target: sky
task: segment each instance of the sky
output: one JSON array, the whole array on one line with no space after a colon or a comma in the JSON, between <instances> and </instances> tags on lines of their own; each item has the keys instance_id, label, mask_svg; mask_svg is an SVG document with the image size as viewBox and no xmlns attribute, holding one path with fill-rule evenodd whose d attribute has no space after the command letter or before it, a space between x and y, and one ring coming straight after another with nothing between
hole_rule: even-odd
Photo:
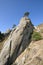
<instances>
[{"instance_id":1,"label":"sky","mask_svg":"<svg viewBox=\"0 0 43 65\"><path fill-rule=\"evenodd\" d=\"M21 18L23 17L24 13L28 11L29 12L30 12L29 18L31 19L32 23L36 26L43 23L43 0L0 0L0 30L1 32L5 32L7 29L12 28L13 24L14 24L18 25Z\"/></svg>"}]
</instances>

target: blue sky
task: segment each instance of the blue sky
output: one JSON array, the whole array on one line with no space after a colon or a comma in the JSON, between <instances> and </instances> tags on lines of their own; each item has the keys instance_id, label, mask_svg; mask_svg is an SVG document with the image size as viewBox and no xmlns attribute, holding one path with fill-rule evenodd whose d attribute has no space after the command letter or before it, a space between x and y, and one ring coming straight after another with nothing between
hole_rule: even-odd
<instances>
[{"instance_id":1,"label":"blue sky","mask_svg":"<svg viewBox=\"0 0 43 65\"><path fill-rule=\"evenodd\" d=\"M0 0L0 31L2 31L3 32L12 27L13 24L19 25L18 24L21 18L26 11L29 11L30 12L30 16L28 17L30 18L32 22L35 26L41 23L43 23L43 0Z\"/></svg>"}]
</instances>

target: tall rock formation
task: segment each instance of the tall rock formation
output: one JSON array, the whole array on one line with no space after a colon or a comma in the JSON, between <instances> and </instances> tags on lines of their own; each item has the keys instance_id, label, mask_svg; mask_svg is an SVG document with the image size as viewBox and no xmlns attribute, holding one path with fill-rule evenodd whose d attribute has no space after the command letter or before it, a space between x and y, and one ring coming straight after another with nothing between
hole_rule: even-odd
<instances>
[{"instance_id":1,"label":"tall rock formation","mask_svg":"<svg viewBox=\"0 0 43 65\"><path fill-rule=\"evenodd\" d=\"M31 35L33 31L33 26L30 20L31 19L26 18L28 17L23 17L20 21L19 25L15 27L17 28L15 29L13 29L12 32L11 32L9 37L6 41L3 46L3 49L1 50L0 57L0 65L10 65L14 62L13 61L17 60L15 59L20 55L18 54L22 54L20 53L24 51L24 50L28 45L29 44Z\"/></svg>"}]
</instances>

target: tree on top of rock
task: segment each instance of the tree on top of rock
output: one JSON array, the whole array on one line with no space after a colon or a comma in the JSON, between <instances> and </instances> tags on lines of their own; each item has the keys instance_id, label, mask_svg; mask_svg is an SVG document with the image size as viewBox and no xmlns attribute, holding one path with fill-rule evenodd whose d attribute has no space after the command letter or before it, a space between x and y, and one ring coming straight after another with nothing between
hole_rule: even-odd
<instances>
[{"instance_id":1,"label":"tree on top of rock","mask_svg":"<svg viewBox=\"0 0 43 65\"><path fill-rule=\"evenodd\" d=\"M25 12L24 15L25 16L29 16L30 13L29 12Z\"/></svg>"}]
</instances>

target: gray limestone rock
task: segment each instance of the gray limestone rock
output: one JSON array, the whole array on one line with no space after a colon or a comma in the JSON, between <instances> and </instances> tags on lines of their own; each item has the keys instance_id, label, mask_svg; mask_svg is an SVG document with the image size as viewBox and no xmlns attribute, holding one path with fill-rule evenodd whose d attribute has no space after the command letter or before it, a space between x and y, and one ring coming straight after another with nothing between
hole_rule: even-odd
<instances>
[{"instance_id":1,"label":"gray limestone rock","mask_svg":"<svg viewBox=\"0 0 43 65\"><path fill-rule=\"evenodd\" d=\"M30 20L31 19L26 18L28 17L23 17L20 21L19 25L15 27L17 28L15 30L11 30L13 31L11 32L9 37L5 43L4 42L3 48L0 54L0 65L11 65L13 62L14 61L16 60L17 56L19 56L20 53L24 51L24 49L28 46L28 42L30 42L30 38L33 31L33 26Z\"/></svg>"}]
</instances>

